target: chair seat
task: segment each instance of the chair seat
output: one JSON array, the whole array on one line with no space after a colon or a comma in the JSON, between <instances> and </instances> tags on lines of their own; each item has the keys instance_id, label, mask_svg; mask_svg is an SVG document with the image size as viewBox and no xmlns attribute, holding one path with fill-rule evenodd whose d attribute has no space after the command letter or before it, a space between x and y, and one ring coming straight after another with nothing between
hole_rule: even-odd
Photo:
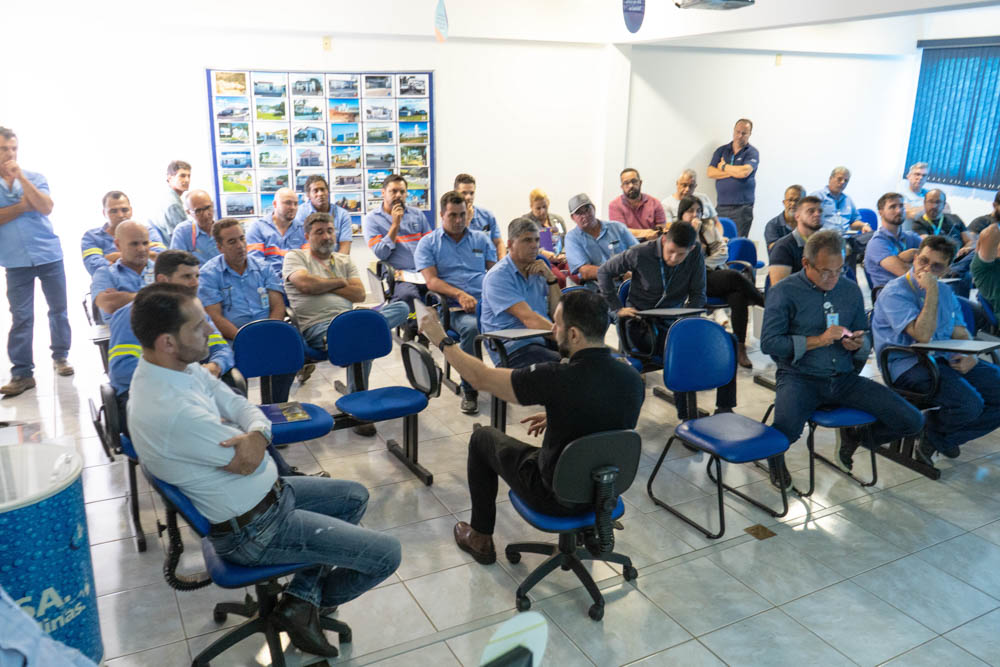
<instances>
[{"instance_id":1,"label":"chair seat","mask_svg":"<svg viewBox=\"0 0 1000 667\"><path fill-rule=\"evenodd\" d=\"M326 411L317 405L309 403L301 403L302 407L310 416L310 420L272 424L272 443L278 445L304 441L321 437L329 433L332 429L334 424L332 416Z\"/></svg>"},{"instance_id":2,"label":"chair seat","mask_svg":"<svg viewBox=\"0 0 1000 667\"><path fill-rule=\"evenodd\" d=\"M561 533L575 532L595 525L596 517L593 511L573 516L553 516L539 512L531 508L511 490L509 496L511 503L522 517L535 528L546 532ZM612 519L619 519L624 513L624 504L620 495L617 504L612 513Z\"/></svg>"},{"instance_id":3,"label":"chair seat","mask_svg":"<svg viewBox=\"0 0 1000 667\"><path fill-rule=\"evenodd\" d=\"M129 438L123 434L120 437L120 443L122 451L127 457L133 460L138 460L138 457L135 451L134 446Z\"/></svg>"},{"instance_id":4,"label":"chair seat","mask_svg":"<svg viewBox=\"0 0 1000 667\"><path fill-rule=\"evenodd\" d=\"M420 412L428 405L427 396L421 392L407 387L396 386L355 392L344 396L336 402L336 407L342 411L361 420L370 421L379 421L402 417Z\"/></svg>"},{"instance_id":5,"label":"chair seat","mask_svg":"<svg viewBox=\"0 0 1000 667\"><path fill-rule=\"evenodd\" d=\"M869 413L864 411L846 407L821 407L811 414L809 421L823 427L832 428L838 428L867 425L878 420Z\"/></svg>"},{"instance_id":6,"label":"chair seat","mask_svg":"<svg viewBox=\"0 0 1000 667\"><path fill-rule=\"evenodd\" d=\"M251 567L239 565L222 559L216 552L209 538L205 537L202 541L202 551L207 570L213 582L220 587L231 589L252 585L258 582L265 581L290 574L309 566L309 563L300 563Z\"/></svg>"},{"instance_id":7,"label":"chair seat","mask_svg":"<svg viewBox=\"0 0 1000 667\"><path fill-rule=\"evenodd\" d=\"M702 450L714 455L727 462L741 463L763 459L785 452L789 446L787 438L779 431L755 420L733 413L723 413L684 422L675 428L676 436Z\"/></svg>"},{"instance_id":8,"label":"chair seat","mask_svg":"<svg viewBox=\"0 0 1000 667\"><path fill-rule=\"evenodd\" d=\"M305 359L307 363L317 363L325 361L328 361L328 354L323 351L312 347L303 341Z\"/></svg>"},{"instance_id":9,"label":"chair seat","mask_svg":"<svg viewBox=\"0 0 1000 667\"><path fill-rule=\"evenodd\" d=\"M711 308L720 308L728 306L727 301L719 297L707 297L706 302L706 307Z\"/></svg>"}]
</instances>

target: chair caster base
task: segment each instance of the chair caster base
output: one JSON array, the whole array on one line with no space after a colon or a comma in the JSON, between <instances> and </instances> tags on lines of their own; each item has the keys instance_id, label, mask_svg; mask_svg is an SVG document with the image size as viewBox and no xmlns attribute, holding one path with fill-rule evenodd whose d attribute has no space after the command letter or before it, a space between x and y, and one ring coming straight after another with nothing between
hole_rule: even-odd
<instances>
[{"instance_id":1,"label":"chair caster base","mask_svg":"<svg viewBox=\"0 0 1000 667\"><path fill-rule=\"evenodd\" d=\"M516 599L516 607L519 612L521 612L529 610L531 606L531 602L527 596L518 596Z\"/></svg>"},{"instance_id":2,"label":"chair caster base","mask_svg":"<svg viewBox=\"0 0 1000 667\"><path fill-rule=\"evenodd\" d=\"M600 621L603 619L604 611L604 605L594 603L588 610L588 614L590 618L596 621Z\"/></svg>"},{"instance_id":3,"label":"chair caster base","mask_svg":"<svg viewBox=\"0 0 1000 667\"><path fill-rule=\"evenodd\" d=\"M638 575L638 572L636 568L632 566L626 566L623 571L623 576L626 581L632 581L636 579Z\"/></svg>"},{"instance_id":4,"label":"chair caster base","mask_svg":"<svg viewBox=\"0 0 1000 667\"><path fill-rule=\"evenodd\" d=\"M508 561L513 564L518 564L521 560L521 553L507 549L505 551L505 555Z\"/></svg>"}]
</instances>

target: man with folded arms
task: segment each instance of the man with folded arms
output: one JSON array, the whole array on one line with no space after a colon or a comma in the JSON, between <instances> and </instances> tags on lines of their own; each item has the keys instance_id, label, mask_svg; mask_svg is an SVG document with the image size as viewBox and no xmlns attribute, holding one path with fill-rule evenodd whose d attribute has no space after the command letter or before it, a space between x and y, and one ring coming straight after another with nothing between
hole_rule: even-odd
<instances>
[{"instance_id":1,"label":"man with folded arms","mask_svg":"<svg viewBox=\"0 0 1000 667\"><path fill-rule=\"evenodd\" d=\"M865 270L872 281L871 287L873 292L882 287L893 279L906 273L911 267L921 241L920 236L913 232L901 229L904 219L904 204L902 196L897 193L886 193L879 198L877 206L882 223L873 235L867 246L864 261Z\"/></svg>"},{"instance_id":2,"label":"man with folded arms","mask_svg":"<svg viewBox=\"0 0 1000 667\"><path fill-rule=\"evenodd\" d=\"M301 651L322 656L337 655L320 627L319 610L349 602L389 577L399 566L402 547L394 537L359 526L367 506L368 491L356 482L303 476L279 477L273 459L266 454L271 438L271 424L260 409L236 394L196 363L206 355L210 328L200 303L185 287L159 284L141 291L133 305L132 326L143 348L133 379L128 416L134 446L143 465L156 477L179 488L212 525L208 538L219 556L228 561L252 567L271 564L313 563L293 575L270 618Z\"/></svg>"},{"instance_id":3,"label":"man with folded arms","mask_svg":"<svg viewBox=\"0 0 1000 667\"><path fill-rule=\"evenodd\" d=\"M602 221L596 217L594 205L588 195L581 193L570 198L569 205L570 215L577 226L566 234L565 245L567 260L571 273L578 274L583 285L596 292L597 268L610 258L639 243L623 223L616 221Z\"/></svg>"},{"instance_id":4,"label":"man with folded arms","mask_svg":"<svg viewBox=\"0 0 1000 667\"><path fill-rule=\"evenodd\" d=\"M914 343L970 338L959 302L950 286L939 281L948 271L955 253L955 244L944 236L929 236L922 241L912 267L907 273L886 285L876 302L872 325L877 355L887 345L909 346ZM924 434L915 451L924 462L932 465L931 456L937 451L950 458L959 457L960 445L991 432L1000 425L1000 368L969 354L941 353L936 355L940 380L937 391L929 401L940 408L929 413ZM929 373L912 354L895 353L890 356L888 370L896 387L927 393L932 387Z\"/></svg>"}]
</instances>

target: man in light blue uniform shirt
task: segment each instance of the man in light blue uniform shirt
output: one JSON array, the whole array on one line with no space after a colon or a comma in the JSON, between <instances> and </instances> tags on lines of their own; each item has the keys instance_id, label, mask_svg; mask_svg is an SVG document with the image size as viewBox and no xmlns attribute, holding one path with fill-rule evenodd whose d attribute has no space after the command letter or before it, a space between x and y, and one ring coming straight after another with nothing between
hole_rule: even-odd
<instances>
[{"instance_id":1,"label":"man in light blue uniform shirt","mask_svg":"<svg viewBox=\"0 0 1000 667\"><path fill-rule=\"evenodd\" d=\"M603 262L639 243L624 223L612 221L602 221L596 218L594 205L586 194L578 194L569 200L570 214L577 226L567 233L565 243L566 256L571 273L578 274L584 285L589 289L597 291L597 270Z\"/></svg>"},{"instance_id":2,"label":"man in light blue uniform shirt","mask_svg":"<svg viewBox=\"0 0 1000 667\"><path fill-rule=\"evenodd\" d=\"M168 164L167 170L166 187L162 191L157 213L151 217L149 221L150 225L157 228L160 238L164 242L169 242L172 236L174 228L187 217L180 197L190 188L191 168L189 163L177 159Z\"/></svg>"},{"instance_id":3,"label":"man in light blue uniform shirt","mask_svg":"<svg viewBox=\"0 0 1000 667\"><path fill-rule=\"evenodd\" d=\"M154 282L154 262L149 257L149 232L145 226L133 221L126 221L119 224L116 230L116 246L121 256L112 264L98 269L93 276L91 287L91 297L99 308L105 320L120 307L132 301L140 288Z\"/></svg>"},{"instance_id":4,"label":"man in light blue uniform shirt","mask_svg":"<svg viewBox=\"0 0 1000 667\"><path fill-rule=\"evenodd\" d=\"M368 246L379 260L387 262L397 271L416 271L414 253L420 239L434 230L422 211L405 205L407 188L406 180L398 174L392 174L384 179L382 189L382 206L366 215L363 222L363 233ZM413 299L422 299L426 291L426 286L397 280L391 301L405 301L413 314Z\"/></svg>"},{"instance_id":5,"label":"man in light blue uniform shirt","mask_svg":"<svg viewBox=\"0 0 1000 667\"><path fill-rule=\"evenodd\" d=\"M863 233L871 232L871 227L859 219L860 214L851 197L844 192L851 177L850 170L843 166L838 166L833 169L830 175L828 185L822 189L810 194L820 198L823 210L822 217L823 228L835 228L841 232L852 230L857 230Z\"/></svg>"},{"instance_id":6,"label":"man in light blue uniform shirt","mask_svg":"<svg viewBox=\"0 0 1000 667\"><path fill-rule=\"evenodd\" d=\"M337 231L338 253L349 255L353 236L352 219L349 213L331 201L329 187L323 175L317 174L311 174L305 182L305 190L308 200L299 207L294 221L299 225L303 225L306 218L314 212L326 213L332 216Z\"/></svg>"},{"instance_id":7,"label":"man in light blue uniform shirt","mask_svg":"<svg viewBox=\"0 0 1000 667\"><path fill-rule=\"evenodd\" d=\"M469 229L466 218L467 208L463 197L455 191L449 191L440 198L441 226L419 240L415 254L415 265L426 281L427 289L444 296L447 302L440 305L442 309L449 308L451 328L459 334L459 346L468 354L474 354L474 341L479 332L476 311L482 292L483 277L496 261L496 253L486 233ZM463 398L461 408L466 414L475 414L478 410L478 394L464 379L462 383Z\"/></svg>"},{"instance_id":8,"label":"man in light blue uniform shirt","mask_svg":"<svg viewBox=\"0 0 1000 667\"><path fill-rule=\"evenodd\" d=\"M175 227L170 244L170 248L189 252L196 256L203 264L220 253L212 236L212 227L214 220L214 204L210 195L205 190L195 190L185 194L184 201L189 217Z\"/></svg>"},{"instance_id":9,"label":"man in light blue uniform shirt","mask_svg":"<svg viewBox=\"0 0 1000 667\"><path fill-rule=\"evenodd\" d=\"M66 360L71 342L71 333L67 315L65 274L60 243L47 216L52 212L53 204L45 177L38 173L22 171L17 161L18 139L12 130L0 126L0 265L6 268L7 296L12 317L12 323L7 344L8 356L12 363L11 380L0 389L1 394L14 396L34 387L32 346L33 336L35 279L39 280L49 308L49 324L54 367L59 375L73 375L73 370Z\"/></svg>"},{"instance_id":10,"label":"man in light blue uniform shirt","mask_svg":"<svg viewBox=\"0 0 1000 667\"><path fill-rule=\"evenodd\" d=\"M273 209L271 213L251 222L246 230L247 249L250 254L266 262L277 277L281 280L284 258L289 250L308 248L303 222L297 221L296 216L298 209L298 197L294 191L288 188L281 188L275 193Z\"/></svg>"},{"instance_id":11,"label":"man in light blue uniform shirt","mask_svg":"<svg viewBox=\"0 0 1000 667\"><path fill-rule=\"evenodd\" d=\"M483 208L474 206L476 191L476 180L469 174L463 173L456 176L454 183L454 190L464 197L467 207L467 217L469 229L486 233L495 246L498 259L502 259L505 255L505 248L499 226L493 213Z\"/></svg>"},{"instance_id":12,"label":"man in light blue uniform shirt","mask_svg":"<svg viewBox=\"0 0 1000 667\"><path fill-rule=\"evenodd\" d=\"M557 278L546 263L538 257L540 239L538 225L531 218L522 217L511 222L508 227L508 254L486 273L483 283L481 326L483 332L500 331L518 328L552 330L554 311L562 295ZM558 362L561 354L545 338L537 337L504 343L508 368L521 368L537 363ZM501 357L489 344L487 349L496 366L501 366Z\"/></svg>"},{"instance_id":13,"label":"man in light blue uniform shirt","mask_svg":"<svg viewBox=\"0 0 1000 667\"><path fill-rule=\"evenodd\" d=\"M906 273L911 267L921 241L920 236L913 232L901 230L904 219L904 204L901 195L897 193L886 193L879 198L877 206L882 223L868 243L864 260L865 269L872 282L871 286L872 290L882 287L893 279Z\"/></svg>"},{"instance_id":14,"label":"man in light blue uniform shirt","mask_svg":"<svg viewBox=\"0 0 1000 667\"><path fill-rule=\"evenodd\" d=\"M114 242L114 236L118 225L131 218L132 208L128 197L119 190L106 193L102 201L106 223L101 227L91 229L84 233L81 242L81 252L85 267L91 276L100 268L114 263L120 256ZM167 249L161 241L158 230L154 227L148 227L150 234L149 253L157 253Z\"/></svg>"},{"instance_id":15,"label":"man in light blue uniform shirt","mask_svg":"<svg viewBox=\"0 0 1000 667\"><path fill-rule=\"evenodd\" d=\"M268 621L287 633L292 644L303 652L330 657L338 653L325 637L319 621L319 608L345 604L389 577L399 565L402 552L397 538L358 525L367 507L368 493L362 485L350 481L282 475L268 455L272 425L260 409L219 382L196 363L207 353L209 331L201 305L182 286L158 285L143 290L134 302L133 325L142 346L142 356L134 374L128 411L132 440L144 466L157 478L177 486L211 525L208 537L216 553L226 561L251 567L298 562L311 564L293 575Z\"/></svg>"},{"instance_id":16,"label":"man in light blue uniform shirt","mask_svg":"<svg viewBox=\"0 0 1000 667\"><path fill-rule=\"evenodd\" d=\"M955 254L955 244L944 236L928 236L921 243L911 270L887 284L876 301L872 327L877 355L888 345L910 346L914 343L971 338L960 305L950 286L938 281L948 271ZM961 445L991 432L1000 426L1000 368L971 355L939 352L937 366L939 377L938 389L929 401L940 409L928 412L924 435L915 451L925 463L933 465L931 458L935 450L950 458L959 457ZM889 358L888 371L895 386L917 392L927 392L933 387L930 373L911 354L894 354Z\"/></svg>"},{"instance_id":17,"label":"man in light blue uniform shirt","mask_svg":"<svg viewBox=\"0 0 1000 667\"><path fill-rule=\"evenodd\" d=\"M250 322L263 319L284 320L285 308L281 283L264 261L247 253L247 245L239 220L232 218L226 218L215 223L213 232L220 254L201 266L199 297L207 313L224 338L230 341L234 340L239 328ZM287 401L296 373L271 377L272 402L278 403Z\"/></svg>"}]
</instances>

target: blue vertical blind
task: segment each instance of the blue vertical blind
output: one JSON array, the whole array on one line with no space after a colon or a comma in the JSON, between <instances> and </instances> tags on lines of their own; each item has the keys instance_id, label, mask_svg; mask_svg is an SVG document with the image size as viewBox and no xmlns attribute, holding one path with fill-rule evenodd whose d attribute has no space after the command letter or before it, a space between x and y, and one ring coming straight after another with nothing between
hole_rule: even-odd
<instances>
[{"instance_id":1,"label":"blue vertical blind","mask_svg":"<svg viewBox=\"0 0 1000 667\"><path fill-rule=\"evenodd\" d=\"M926 162L930 165L928 179L935 182L986 189L1000 189L1000 46L925 49L923 53L906 163Z\"/></svg>"}]
</instances>

